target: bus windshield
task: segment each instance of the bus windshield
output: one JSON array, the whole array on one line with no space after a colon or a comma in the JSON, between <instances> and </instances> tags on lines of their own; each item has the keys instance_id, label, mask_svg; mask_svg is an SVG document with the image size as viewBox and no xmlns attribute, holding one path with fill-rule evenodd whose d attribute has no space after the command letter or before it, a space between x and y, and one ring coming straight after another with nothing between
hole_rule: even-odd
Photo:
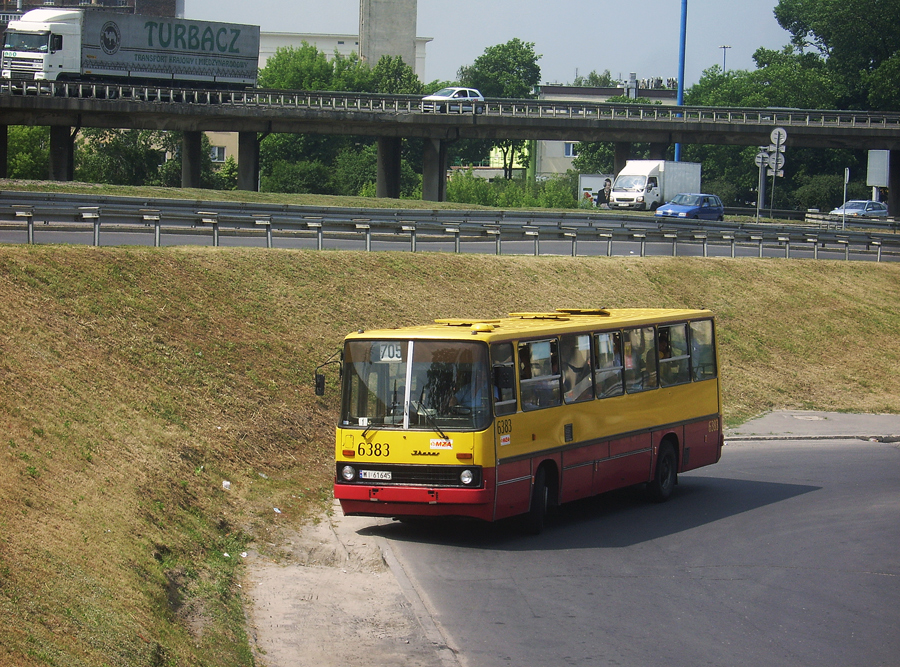
<instances>
[{"instance_id":1,"label":"bus windshield","mask_svg":"<svg viewBox=\"0 0 900 667\"><path fill-rule=\"evenodd\" d=\"M440 431L445 430L484 430L491 420L488 349L484 344L453 341L410 340L347 341L344 358L345 370L341 416L341 425L345 427L406 429Z\"/></svg>"},{"instance_id":2,"label":"bus windshield","mask_svg":"<svg viewBox=\"0 0 900 667\"><path fill-rule=\"evenodd\" d=\"M35 33L7 31L5 36L4 45L4 49L9 50L29 52L47 53L49 49L49 44L50 32Z\"/></svg>"}]
</instances>

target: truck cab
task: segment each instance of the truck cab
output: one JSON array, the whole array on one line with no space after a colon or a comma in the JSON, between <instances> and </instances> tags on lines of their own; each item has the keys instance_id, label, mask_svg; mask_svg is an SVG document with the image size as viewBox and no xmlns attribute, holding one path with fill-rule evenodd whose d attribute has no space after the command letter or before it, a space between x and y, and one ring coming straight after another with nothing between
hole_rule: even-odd
<instances>
[{"instance_id":1,"label":"truck cab","mask_svg":"<svg viewBox=\"0 0 900 667\"><path fill-rule=\"evenodd\" d=\"M23 81L49 81L64 80L71 75L78 75L80 71L81 21L82 12L76 10L54 9L37 9L28 12L17 21L10 22L4 37L4 45L2 55L2 71L0 75L4 78Z\"/></svg>"},{"instance_id":2,"label":"truck cab","mask_svg":"<svg viewBox=\"0 0 900 667\"><path fill-rule=\"evenodd\" d=\"M612 187L610 202L610 208L624 208L640 210L647 210L654 209L663 203L660 186L660 164L656 161L629 161L619 174Z\"/></svg>"}]
</instances>

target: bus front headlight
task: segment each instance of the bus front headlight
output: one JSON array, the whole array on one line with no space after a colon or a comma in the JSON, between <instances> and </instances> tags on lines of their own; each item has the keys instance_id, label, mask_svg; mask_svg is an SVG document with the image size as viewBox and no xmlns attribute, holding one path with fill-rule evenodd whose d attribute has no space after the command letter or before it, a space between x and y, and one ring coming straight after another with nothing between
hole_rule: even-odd
<instances>
[{"instance_id":1,"label":"bus front headlight","mask_svg":"<svg viewBox=\"0 0 900 667\"><path fill-rule=\"evenodd\" d=\"M460 476L460 480L464 485L468 485L472 483L474 479L474 473L470 470L466 469L461 472Z\"/></svg>"},{"instance_id":2,"label":"bus front headlight","mask_svg":"<svg viewBox=\"0 0 900 667\"><path fill-rule=\"evenodd\" d=\"M341 475L344 480L348 482L353 481L356 475L355 469L351 466L348 465L343 467L341 471Z\"/></svg>"}]
</instances>

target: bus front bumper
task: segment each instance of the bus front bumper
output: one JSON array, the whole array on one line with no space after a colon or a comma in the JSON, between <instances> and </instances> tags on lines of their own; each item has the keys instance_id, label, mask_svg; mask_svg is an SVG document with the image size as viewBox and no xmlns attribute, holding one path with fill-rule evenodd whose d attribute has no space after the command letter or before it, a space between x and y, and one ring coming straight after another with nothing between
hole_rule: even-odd
<instances>
[{"instance_id":1,"label":"bus front bumper","mask_svg":"<svg viewBox=\"0 0 900 667\"><path fill-rule=\"evenodd\" d=\"M376 486L335 483L334 488L334 497L340 501L344 514L350 516L378 516L382 517L413 516L468 517L491 521L493 517L494 494L491 488L472 489L389 486Z\"/></svg>"}]
</instances>

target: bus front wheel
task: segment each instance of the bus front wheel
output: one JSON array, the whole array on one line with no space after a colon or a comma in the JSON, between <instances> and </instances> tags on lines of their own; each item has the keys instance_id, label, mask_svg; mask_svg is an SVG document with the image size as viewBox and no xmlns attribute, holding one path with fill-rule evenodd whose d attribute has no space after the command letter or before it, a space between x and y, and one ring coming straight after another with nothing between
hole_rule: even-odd
<instances>
[{"instance_id":1,"label":"bus front wheel","mask_svg":"<svg viewBox=\"0 0 900 667\"><path fill-rule=\"evenodd\" d=\"M670 443L664 443L661 448L658 456L654 478L648 486L649 495L654 502L665 502L672 494L677 481L677 463L674 449Z\"/></svg>"}]
</instances>

